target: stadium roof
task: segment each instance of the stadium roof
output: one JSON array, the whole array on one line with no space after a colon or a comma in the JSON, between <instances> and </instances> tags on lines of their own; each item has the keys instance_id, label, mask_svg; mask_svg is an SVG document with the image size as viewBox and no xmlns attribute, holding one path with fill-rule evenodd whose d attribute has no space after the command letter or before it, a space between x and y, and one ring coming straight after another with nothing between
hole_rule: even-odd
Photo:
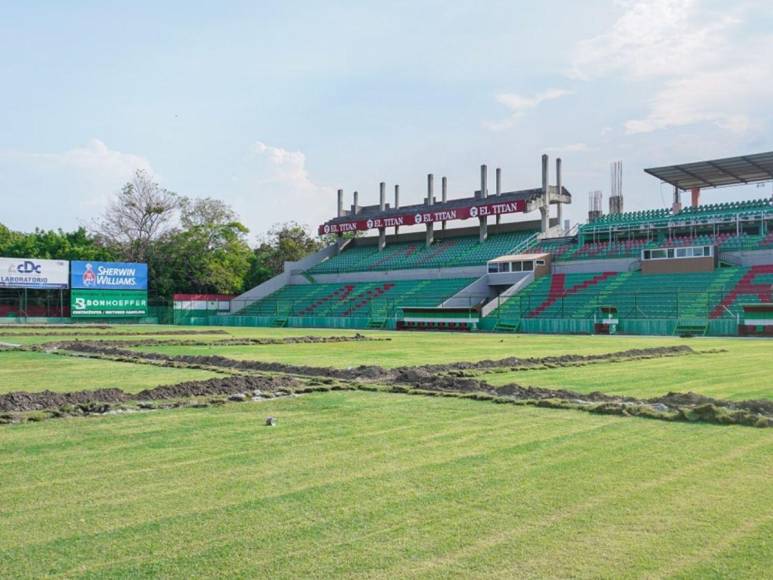
<instances>
[{"instance_id":1,"label":"stadium roof","mask_svg":"<svg viewBox=\"0 0 773 580\"><path fill-rule=\"evenodd\" d=\"M398 208L390 207L382 211L378 205L366 206L361 206L360 211L356 214L347 213L340 217L333 218L326 223L332 224L350 221L354 218L382 218L428 210L439 211L470 207L483 202L494 203L505 203L519 201L534 201L542 198L543 192L541 188L508 192L503 192L498 196L490 194L487 198L473 197L461 198L448 200L444 203L436 199L433 205L428 205L424 203L419 204L403 205ZM565 197L564 203L571 201L571 195L566 187L562 187L562 193ZM553 197L550 202L555 202Z\"/></svg>"},{"instance_id":2,"label":"stadium roof","mask_svg":"<svg viewBox=\"0 0 773 580\"><path fill-rule=\"evenodd\" d=\"M773 180L773 152L757 154L654 168L644 169L645 172L682 190L688 190L694 188L716 187L745 184L763 181Z\"/></svg>"}]
</instances>

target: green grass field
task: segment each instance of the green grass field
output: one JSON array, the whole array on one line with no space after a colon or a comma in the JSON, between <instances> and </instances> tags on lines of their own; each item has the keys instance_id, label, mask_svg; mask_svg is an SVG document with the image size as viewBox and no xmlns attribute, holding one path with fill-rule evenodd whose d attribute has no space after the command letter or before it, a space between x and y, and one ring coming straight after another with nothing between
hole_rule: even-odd
<instances>
[{"instance_id":1,"label":"green grass field","mask_svg":"<svg viewBox=\"0 0 773 580\"><path fill-rule=\"evenodd\" d=\"M84 420L71 420L12 426L2 430L3 452L0 473L0 562L13 576L76 575L98 577L179 576L321 577L366 575L375 577L566 576L586 577L659 576L767 576L773 553L773 431L664 423L466 401L381 394L335 393L274 402ZM276 429L263 428L261 419L270 414L280 418Z\"/></svg>"},{"instance_id":2,"label":"green grass field","mask_svg":"<svg viewBox=\"0 0 773 580\"><path fill-rule=\"evenodd\" d=\"M163 577L199 576L432 578L468 577L769 577L773 553L773 429L666 422L460 399L359 392L335 392L214 407L0 425L0 576ZM758 340L447 334L366 332L391 341L362 343L135 347L170 354L216 354L227 357L344 368L360 364L395 366L493 358L602 353L684 343L698 350L723 349L728 352L565 368L481 374L491 384L517 383L642 396L689 390L724 399L773 398L773 342ZM211 372L20 351L0 351L0 391L53 389L61 391L116 387L132 392L157 385L217 376ZM228 328L229 336L255 337L352 334L338 331ZM13 337L14 331L0 328L0 342L52 342L66 337ZM227 335L169 336L171 340L222 340ZM164 332L161 327L125 327L118 332ZM262 426L269 414L279 418L275 429ZM73 332L82 339L101 331ZM98 340L128 340L116 334Z\"/></svg>"},{"instance_id":3,"label":"green grass field","mask_svg":"<svg viewBox=\"0 0 773 580\"><path fill-rule=\"evenodd\" d=\"M223 375L202 370L190 369L180 369L102 360L79 358L36 352L0 351L0 394L12 391L24 390L30 392L46 390L58 392L104 388L120 388L127 392L136 392L155 386L193 380L201 380Z\"/></svg>"}]
</instances>

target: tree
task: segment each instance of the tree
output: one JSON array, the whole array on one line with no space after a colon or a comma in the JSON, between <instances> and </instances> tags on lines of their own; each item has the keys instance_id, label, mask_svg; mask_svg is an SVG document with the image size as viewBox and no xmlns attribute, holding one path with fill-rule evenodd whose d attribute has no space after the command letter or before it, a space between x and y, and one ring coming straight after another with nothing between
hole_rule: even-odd
<instances>
[{"instance_id":1,"label":"tree","mask_svg":"<svg viewBox=\"0 0 773 580\"><path fill-rule=\"evenodd\" d=\"M170 231L174 225L174 221L181 204L179 196L161 187L153 181L150 175L142 170L137 170L132 180L124 185L120 192L107 208L103 217L97 224L97 231L107 244L118 248L123 258L129 261L145 262L152 244Z\"/></svg>"},{"instance_id":2,"label":"tree","mask_svg":"<svg viewBox=\"0 0 773 580\"><path fill-rule=\"evenodd\" d=\"M166 234L153 246L149 254L149 261L152 277L155 281L154 294L167 296L175 292L198 293L220 293L231 294L241 292L254 256L246 241L248 229L238 221L236 214L223 202L209 198L193 200L183 198L180 205L181 213L180 222L182 227Z\"/></svg>"},{"instance_id":3,"label":"tree","mask_svg":"<svg viewBox=\"0 0 773 580\"><path fill-rule=\"evenodd\" d=\"M115 253L100 243L98 239L88 233L86 229L81 227L72 232L65 232L61 230L43 230L37 229L31 233L15 232L0 224L0 255L10 257L70 260L112 260L117 258Z\"/></svg>"},{"instance_id":4,"label":"tree","mask_svg":"<svg viewBox=\"0 0 773 580\"><path fill-rule=\"evenodd\" d=\"M281 272L285 261L297 261L309 254L317 251L323 246L322 242L315 238L302 226L295 222L290 222L282 224L275 224L270 231L259 240L260 244L255 251L256 264L253 269L251 283L259 276L253 276L259 273L266 276L262 281Z\"/></svg>"}]
</instances>

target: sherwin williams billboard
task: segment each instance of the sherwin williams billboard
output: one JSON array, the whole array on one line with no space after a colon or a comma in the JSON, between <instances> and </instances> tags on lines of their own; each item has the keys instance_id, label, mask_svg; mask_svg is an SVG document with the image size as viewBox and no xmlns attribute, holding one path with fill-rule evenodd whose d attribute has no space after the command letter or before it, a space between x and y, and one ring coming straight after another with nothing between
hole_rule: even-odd
<instances>
[{"instance_id":1,"label":"sherwin williams billboard","mask_svg":"<svg viewBox=\"0 0 773 580\"><path fill-rule=\"evenodd\" d=\"M16 258L0 258L0 288L58 289L65 289L69 287L69 261Z\"/></svg>"},{"instance_id":2,"label":"sherwin williams billboard","mask_svg":"<svg viewBox=\"0 0 773 580\"><path fill-rule=\"evenodd\" d=\"M107 291L74 289L71 292L71 317L109 317L113 318L126 317L142 317L147 316L147 292L143 290L138 291L112 290Z\"/></svg>"},{"instance_id":3,"label":"sherwin williams billboard","mask_svg":"<svg viewBox=\"0 0 773 580\"><path fill-rule=\"evenodd\" d=\"M147 265L140 263L121 263L90 261L73 261L71 268L71 288L76 289L117 290L147 290Z\"/></svg>"}]
</instances>

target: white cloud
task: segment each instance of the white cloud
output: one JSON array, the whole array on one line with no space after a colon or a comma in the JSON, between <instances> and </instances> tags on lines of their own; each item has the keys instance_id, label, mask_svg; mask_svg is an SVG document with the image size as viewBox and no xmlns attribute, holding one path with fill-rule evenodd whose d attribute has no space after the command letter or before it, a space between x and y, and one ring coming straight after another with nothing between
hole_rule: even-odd
<instances>
[{"instance_id":1,"label":"white cloud","mask_svg":"<svg viewBox=\"0 0 773 580\"><path fill-rule=\"evenodd\" d=\"M624 125L627 133L644 133L667 128L707 122L726 130L741 133L751 129L756 111L765 110L773 92L773 63L768 55L773 53L773 36L769 34L755 34L747 28L749 18L773 13L767 0L740 3L729 7L724 5L721 12L710 9L704 0L636 0L617 3L624 10L609 32L578 44L570 77L589 80L599 77L620 76L629 81L654 84L658 87L646 103L648 109L642 117L628 120Z\"/></svg>"},{"instance_id":2,"label":"white cloud","mask_svg":"<svg viewBox=\"0 0 773 580\"><path fill-rule=\"evenodd\" d=\"M113 176L125 182L138 168L153 173L149 161L145 158L138 155L112 150L101 140L93 138L83 146L74 148L60 153L31 153L12 150L0 151L0 158L38 166L42 168L58 168L69 169L94 175L107 176Z\"/></svg>"},{"instance_id":3,"label":"white cloud","mask_svg":"<svg viewBox=\"0 0 773 580\"><path fill-rule=\"evenodd\" d=\"M312 180L308 172L306 155L300 151L293 151L258 141L250 149L251 156L246 179L239 179L239 193L231 197L233 205L253 232L265 231L275 222L292 220L313 227L317 226L334 214L336 205L335 188L319 184Z\"/></svg>"},{"instance_id":4,"label":"white cloud","mask_svg":"<svg viewBox=\"0 0 773 580\"><path fill-rule=\"evenodd\" d=\"M31 229L35 227L59 227L64 223L87 223L102 211L110 197L128 180L138 168L153 174L151 163L144 157L111 149L101 140L93 138L84 145L60 152L45 153L4 150L0 150L0 191L7 192L19 201L35 200L35 204L19 203L15 212L7 218L10 226L20 229Z\"/></svg>"},{"instance_id":5,"label":"white cloud","mask_svg":"<svg viewBox=\"0 0 773 580\"><path fill-rule=\"evenodd\" d=\"M616 2L624 11L608 32L579 43L576 49L571 75L577 78L588 79L622 71L627 78L640 79L672 75L688 74L696 68L710 64L715 58L713 49L724 43L723 33L738 22L737 18L724 14L716 14L701 10L698 0L638 0Z\"/></svg>"},{"instance_id":6,"label":"white cloud","mask_svg":"<svg viewBox=\"0 0 773 580\"><path fill-rule=\"evenodd\" d=\"M506 129L512 127L519 118L528 111L537 107L543 102L560 98L573 93L569 90L552 88L532 96L528 96L511 93L501 93L496 96L496 100L510 110L510 116L502 120L484 123L485 127L491 130L497 131Z\"/></svg>"}]
</instances>

